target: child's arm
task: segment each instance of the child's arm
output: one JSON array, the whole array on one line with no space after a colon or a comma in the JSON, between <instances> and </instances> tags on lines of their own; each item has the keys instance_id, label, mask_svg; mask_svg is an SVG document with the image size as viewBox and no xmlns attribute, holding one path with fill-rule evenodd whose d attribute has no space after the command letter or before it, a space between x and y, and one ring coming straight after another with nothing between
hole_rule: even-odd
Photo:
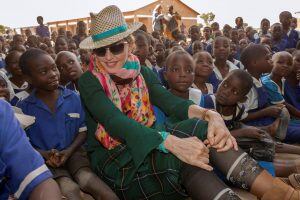
<instances>
[{"instance_id":1,"label":"child's arm","mask_svg":"<svg viewBox=\"0 0 300 200\"><path fill-rule=\"evenodd\" d=\"M241 121L246 122L253 120L265 117L272 117L277 118L279 117L281 112L281 108L282 107L278 106L273 105L275 106L270 106L263 109L259 110L255 112L250 112L246 118Z\"/></svg>"},{"instance_id":2,"label":"child's arm","mask_svg":"<svg viewBox=\"0 0 300 200\"><path fill-rule=\"evenodd\" d=\"M300 118L300 111L292 105L286 102L284 103L290 114L290 115L294 116L298 118Z\"/></svg>"},{"instance_id":3,"label":"child's arm","mask_svg":"<svg viewBox=\"0 0 300 200\"><path fill-rule=\"evenodd\" d=\"M63 165L68 159L79 147L83 145L86 140L87 135L86 131L84 131L79 133L78 133L73 142L68 148L59 152L61 158L60 161L59 166Z\"/></svg>"},{"instance_id":4,"label":"child's arm","mask_svg":"<svg viewBox=\"0 0 300 200\"><path fill-rule=\"evenodd\" d=\"M241 137L253 138L260 139L261 137L260 130L261 132L261 130L255 127L248 126L250 127L238 129L230 131L231 135L236 138Z\"/></svg>"}]
</instances>

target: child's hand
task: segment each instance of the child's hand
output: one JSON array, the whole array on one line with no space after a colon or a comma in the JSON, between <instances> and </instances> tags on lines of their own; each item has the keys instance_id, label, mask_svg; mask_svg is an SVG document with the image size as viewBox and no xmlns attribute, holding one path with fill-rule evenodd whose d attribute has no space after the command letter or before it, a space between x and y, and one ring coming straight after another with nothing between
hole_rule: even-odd
<instances>
[{"instance_id":1,"label":"child's hand","mask_svg":"<svg viewBox=\"0 0 300 200\"><path fill-rule=\"evenodd\" d=\"M60 159L59 155L59 151L55 149L51 149L50 151L47 151L47 154L48 155L44 156L46 160L46 164L54 168L55 168L59 167L59 163Z\"/></svg>"},{"instance_id":2,"label":"child's hand","mask_svg":"<svg viewBox=\"0 0 300 200\"><path fill-rule=\"evenodd\" d=\"M270 106L264 109L265 111L265 115L269 117L279 118L278 117L280 116L282 109L284 106L280 105L272 105L274 106Z\"/></svg>"},{"instance_id":3,"label":"child's hand","mask_svg":"<svg viewBox=\"0 0 300 200\"><path fill-rule=\"evenodd\" d=\"M1 97L5 98L6 101L9 101L10 97L10 93L8 89L6 88L0 88L0 99Z\"/></svg>"},{"instance_id":4,"label":"child's hand","mask_svg":"<svg viewBox=\"0 0 300 200\"><path fill-rule=\"evenodd\" d=\"M58 153L59 155L59 161L58 166L61 166L65 164L65 163L71 155L72 153L70 150L66 149L64 150L63 150Z\"/></svg>"}]
</instances>

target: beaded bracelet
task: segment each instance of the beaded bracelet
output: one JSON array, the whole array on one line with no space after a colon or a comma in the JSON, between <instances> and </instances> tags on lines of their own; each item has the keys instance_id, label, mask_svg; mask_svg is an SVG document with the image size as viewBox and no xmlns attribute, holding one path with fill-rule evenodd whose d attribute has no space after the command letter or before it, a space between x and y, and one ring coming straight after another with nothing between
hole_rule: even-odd
<instances>
[{"instance_id":1,"label":"beaded bracelet","mask_svg":"<svg viewBox=\"0 0 300 200\"><path fill-rule=\"evenodd\" d=\"M159 132L159 133L161 136L163 140L163 142L159 145L157 149L165 153L169 153L169 151L165 148L164 143L169 134L168 132L162 131L163 132Z\"/></svg>"}]
</instances>

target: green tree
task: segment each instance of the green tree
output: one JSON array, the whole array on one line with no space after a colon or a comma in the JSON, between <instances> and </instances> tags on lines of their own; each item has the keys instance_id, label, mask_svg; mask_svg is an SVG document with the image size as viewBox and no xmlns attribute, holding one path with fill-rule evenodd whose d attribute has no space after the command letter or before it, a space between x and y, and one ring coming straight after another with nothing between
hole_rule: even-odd
<instances>
[{"instance_id":1,"label":"green tree","mask_svg":"<svg viewBox=\"0 0 300 200\"><path fill-rule=\"evenodd\" d=\"M0 25L0 33L4 34L5 32L5 26L4 25Z\"/></svg>"},{"instance_id":2,"label":"green tree","mask_svg":"<svg viewBox=\"0 0 300 200\"><path fill-rule=\"evenodd\" d=\"M206 26L209 26L212 21L214 20L215 16L215 14L211 12L207 12L209 13L202 13L200 16L201 20L202 18Z\"/></svg>"}]
</instances>

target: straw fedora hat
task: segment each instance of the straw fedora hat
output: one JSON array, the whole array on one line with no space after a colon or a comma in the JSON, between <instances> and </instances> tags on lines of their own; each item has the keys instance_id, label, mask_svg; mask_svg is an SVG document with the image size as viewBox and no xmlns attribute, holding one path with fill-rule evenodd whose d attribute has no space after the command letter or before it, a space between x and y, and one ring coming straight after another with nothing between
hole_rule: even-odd
<instances>
[{"instance_id":1,"label":"straw fedora hat","mask_svg":"<svg viewBox=\"0 0 300 200\"><path fill-rule=\"evenodd\" d=\"M80 43L79 47L83 49L94 49L109 45L119 41L125 38L141 27L143 23L137 22L131 24L127 24L123 15L120 9L116 5L112 5L107 7L102 10L97 14L90 13L91 19L91 24L90 33L91 35Z\"/></svg>"}]
</instances>

